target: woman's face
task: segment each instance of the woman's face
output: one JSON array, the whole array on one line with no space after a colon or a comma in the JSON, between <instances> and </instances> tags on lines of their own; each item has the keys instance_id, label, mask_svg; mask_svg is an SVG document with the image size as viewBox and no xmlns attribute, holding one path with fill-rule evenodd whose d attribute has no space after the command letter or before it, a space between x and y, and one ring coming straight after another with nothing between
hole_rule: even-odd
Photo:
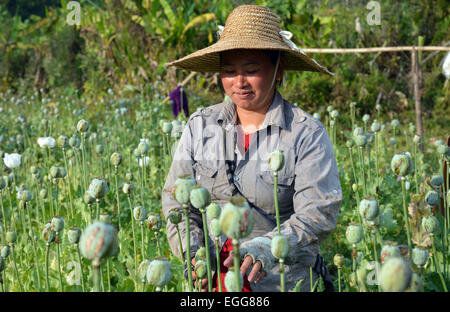
<instances>
[{"instance_id":1,"label":"woman's face","mask_svg":"<svg viewBox=\"0 0 450 312\"><path fill-rule=\"evenodd\" d=\"M269 56L258 50L233 50L222 53L222 57L221 80L226 93L239 108L247 110L257 111L266 108L269 103L271 103L275 85L269 90L273 78L275 67L271 62Z\"/></svg>"}]
</instances>

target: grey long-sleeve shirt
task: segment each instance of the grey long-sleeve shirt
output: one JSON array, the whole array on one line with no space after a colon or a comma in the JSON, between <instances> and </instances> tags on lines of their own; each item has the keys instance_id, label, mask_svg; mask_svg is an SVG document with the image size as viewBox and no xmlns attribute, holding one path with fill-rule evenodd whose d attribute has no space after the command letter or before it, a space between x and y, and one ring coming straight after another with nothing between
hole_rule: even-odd
<instances>
[{"instance_id":1,"label":"grey long-sleeve shirt","mask_svg":"<svg viewBox=\"0 0 450 312\"><path fill-rule=\"evenodd\" d=\"M162 207L166 220L171 209L179 206L169 191L178 177L183 174L190 174L211 193L211 198L222 207L233 194L234 187L245 197L251 206L255 221L252 233L241 242L260 236L273 236L276 232L273 174L268 167L268 157L271 152L277 149L283 150L285 158L284 168L278 172L278 198L282 233L288 238L290 249L288 258L285 263L286 289L291 290L299 280L304 279L301 290L309 290L310 267L314 266L320 244L335 227L342 197L336 162L331 142L325 128L320 122L296 106L285 101L277 91L263 123L253 135L248 151L244 152L243 141L236 120L235 104L228 101L203 109L191 115L178 144L162 195ZM190 206L191 255L204 244L204 236L200 211ZM279 291L279 269L276 264L271 271L258 283L251 283L252 291ZM175 255L180 256L178 239L174 225L167 221L167 234L170 246ZM230 160L235 164L232 179L229 177L225 160ZM179 225L185 251L185 228L183 220ZM227 238L222 235L219 240L221 247ZM210 246L214 246L214 237L210 236ZM313 273L313 279L317 279L317 274Z\"/></svg>"}]
</instances>

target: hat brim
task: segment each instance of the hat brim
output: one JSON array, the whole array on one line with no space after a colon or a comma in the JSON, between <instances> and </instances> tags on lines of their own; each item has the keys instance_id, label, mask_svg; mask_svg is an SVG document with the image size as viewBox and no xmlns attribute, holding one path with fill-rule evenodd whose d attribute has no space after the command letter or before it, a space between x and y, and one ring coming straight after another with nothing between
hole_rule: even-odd
<instances>
[{"instance_id":1,"label":"hat brim","mask_svg":"<svg viewBox=\"0 0 450 312\"><path fill-rule=\"evenodd\" d=\"M166 64L166 66L175 66L181 69L199 72L220 72L220 53L227 51L239 49L273 50L283 51L286 59L285 66L285 70L293 70L319 72L332 76L336 75L331 72L312 58L301 52L290 48L286 45L282 45L277 42L240 38L239 41L233 40L220 40L210 46L195 52L178 60Z\"/></svg>"}]
</instances>

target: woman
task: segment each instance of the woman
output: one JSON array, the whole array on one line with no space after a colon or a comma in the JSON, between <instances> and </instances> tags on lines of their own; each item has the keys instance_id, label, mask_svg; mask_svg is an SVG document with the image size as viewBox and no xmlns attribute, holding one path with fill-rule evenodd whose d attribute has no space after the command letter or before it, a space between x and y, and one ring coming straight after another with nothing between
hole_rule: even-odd
<instances>
[{"instance_id":1,"label":"woman","mask_svg":"<svg viewBox=\"0 0 450 312\"><path fill-rule=\"evenodd\" d=\"M273 186L273 175L268 166L267 159L269 154L276 149L284 150L285 166L278 174L278 198L282 233L287 237L290 248L289 255L285 261L286 289L291 290L302 278L301 290L309 291L310 268L314 268L312 279L316 280L319 274L325 276L327 272L320 255L319 245L335 227L342 196L336 163L331 143L326 131L322 124L299 108L285 101L276 89L284 70L301 70L314 71L334 75L307 55L290 40L290 33L281 31L278 16L264 6L244 5L236 8L230 13L217 43L169 64L188 70L204 72L219 72L221 83L230 100L204 109L191 115L182 135L164 187L162 202L163 210L167 220L169 211L179 205L168 191L179 175L189 174L210 191L212 200L223 206L232 195L241 195L247 199L255 219L255 224L249 237L240 241L241 271L245 276L244 291L274 291L279 289L279 276L277 262L270 251L270 239L276 232ZM197 209L190 207L191 259L200 247L204 246L201 215ZM230 241L223 235L220 239L221 249L221 273L233 265ZM179 256L179 245L175 227L167 221L167 233L170 245L174 253ZM184 250L184 226L180 226ZM207 286L207 279L202 281L203 291ZM210 237L210 247L215 239ZM211 259L215 259L213 249Z\"/></svg>"}]
</instances>

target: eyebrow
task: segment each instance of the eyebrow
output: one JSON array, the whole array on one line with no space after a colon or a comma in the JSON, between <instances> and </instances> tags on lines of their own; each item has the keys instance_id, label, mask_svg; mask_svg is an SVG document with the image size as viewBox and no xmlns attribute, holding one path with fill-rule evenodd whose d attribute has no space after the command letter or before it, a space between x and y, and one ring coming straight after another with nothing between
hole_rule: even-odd
<instances>
[{"instance_id":1,"label":"eyebrow","mask_svg":"<svg viewBox=\"0 0 450 312\"><path fill-rule=\"evenodd\" d=\"M249 61L243 64L244 66L253 65L260 65L260 63L252 61ZM230 66L235 65L235 64L227 62L225 62L221 65L226 66Z\"/></svg>"}]
</instances>

